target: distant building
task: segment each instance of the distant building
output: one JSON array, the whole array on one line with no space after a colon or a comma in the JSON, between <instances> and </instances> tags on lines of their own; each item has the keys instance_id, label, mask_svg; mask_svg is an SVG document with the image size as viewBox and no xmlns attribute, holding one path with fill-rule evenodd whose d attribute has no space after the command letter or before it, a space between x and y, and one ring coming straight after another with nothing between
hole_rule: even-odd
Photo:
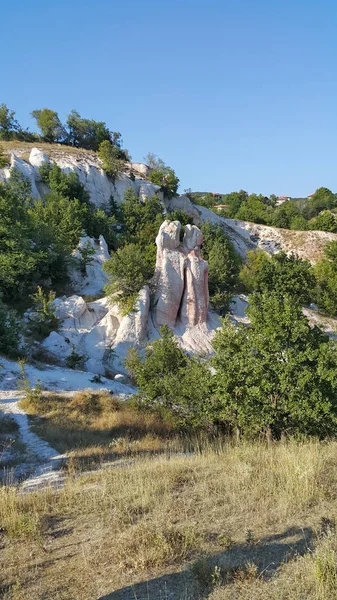
<instances>
[{"instance_id":1,"label":"distant building","mask_svg":"<svg viewBox=\"0 0 337 600\"><path fill-rule=\"evenodd\" d=\"M312 198L315 194L314 193L307 196L308 199Z\"/></svg>"},{"instance_id":2,"label":"distant building","mask_svg":"<svg viewBox=\"0 0 337 600\"><path fill-rule=\"evenodd\" d=\"M276 205L280 205L287 201L291 200L291 197L287 196L281 196L279 197L278 197L276 201Z\"/></svg>"},{"instance_id":3,"label":"distant building","mask_svg":"<svg viewBox=\"0 0 337 600\"><path fill-rule=\"evenodd\" d=\"M214 205L214 209L219 210L224 210L230 207L228 206L230 205L224 204L216 204L218 205Z\"/></svg>"}]
</instances>

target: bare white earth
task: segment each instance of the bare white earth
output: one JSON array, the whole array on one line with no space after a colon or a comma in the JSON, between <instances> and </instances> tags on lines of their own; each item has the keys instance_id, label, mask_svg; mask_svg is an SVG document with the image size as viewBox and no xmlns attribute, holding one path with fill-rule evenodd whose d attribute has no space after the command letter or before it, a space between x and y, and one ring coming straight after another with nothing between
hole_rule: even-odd
<instances>
[{"instance_id":1,"label":"bare white earth","mask_svg":"<svg viewBox=\"0 0 337 600\"><path fill-rule=\"evenodd\" d=\"M26 492L33 491L49 486L56 488L63 485L64 477L64 472L60 469L61 465L66 459L66 455L60 455L57 451L31 431L28 416L19 406L19 402L23 395L18 389L21 373L17 362L0 357L0 416L7 415L15 420L19 428L19 441L25 445L25 461L7 471L0 463L0 468L3 481L11 483L23 480L20 486L21 491ZM79 390L88 389L98 390L102 388L111 392L121 398L126 398L135 393L135 388L102 377L100 384L92 381L94 376L92 373L77 371L44 365L38 367L30 365L25 365L25 374L32 388L39 382L45 390L72 393Z\"/></svg>"}]
</instances>

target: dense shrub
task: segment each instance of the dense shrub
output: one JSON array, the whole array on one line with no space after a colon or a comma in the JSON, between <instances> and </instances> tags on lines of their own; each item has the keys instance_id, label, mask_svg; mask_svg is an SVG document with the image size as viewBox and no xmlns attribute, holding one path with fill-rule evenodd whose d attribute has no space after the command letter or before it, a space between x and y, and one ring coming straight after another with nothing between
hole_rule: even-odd
<instances>
[{"instance_id":1,"label":"dense shrub","mask_svg":"<svg viewBox=\"0 0 337 600\"><path fill-rule=\"evenodd\" d=\"M218 402L216 413L229 423L232 430L239 429L245 434L254 435L264 432L269 436L278 438L283 434L308 434L321 437L336 432L337 418L336 385L337 349L335 343L328 341L328 337L317 328L312 328L302 313L301 305L290 296L281 297L275 293L250 295L250 308L248 312L251 323L249 329L243 326L235 327L227 320L213 341L216 352L213 362L216 372L216 395Z\"/></svg>"},{"instance_id":2,"label":"dense shrub","mask_svg":"<svg viewBox=\"0 0 337 600\"><path fill-rule=\"evenodd\" d=\"M104 269L111 277L111 281L106 287L107 294L112 295L117 294L115 298L121 306L124 314L128 313L132 308L135 300L139 291L144 285L148 283L153 274L153 268L142 252L139 246L131 243L126 245L111 254L111 258L104 263Z\"/></svg>"},{"instance_id":3,"label":"dense shrub","mask_svg":"<svg viewBox=\"0 0 337 600\"><path fill-rule=\"evenodd\" d=\"M10 357L17 357L19 345L20 327L19 321L14 311L11 310L4 304L0 294L0 352Z\"/></svg>"},{"instance_id":4,"label":"dense shrub","mask_svg":"<svg viewBox=\"0 0 337 600\"><path fill-rule=\"evenodd\" d=\"M334 241L327 244L324 253L324 257L315 265L314 270L316 278L316 282L315 299L320 309L332 316L337 316L337 242Z\"/></svg>"},{"instance_id":5,"label":"dense shrub","mask_svg":"<svg viewBox=\"0 0 337 600\"><path fill-rule=\"evenodd\" d=\"M204 240L202 248L202 254L209 264L209 286L210 300L213 306L221 315L227 311L229 302L236 284L241 263L241 259L235 251L233 245L227 237L221 227L206 222L202 229Z\"/></svg>"},{"instance_id":6,"label":"dense shrub","mask_svg":"<svg viewBox=\"0 0 337 600\"><path fill-rule=\"evenodd\" d=\"M266 252L256 251L258 252L250 251L248 254L248 260L243 266L240 273L240 279L248 292L254 291L276 293L281 297L286 294L296 297L301 303L306 304L312 300L314 291L315 283L314 273L309 261L298 259L293 253L289 256L283 252L269 256Z\"/></svg>"}]
</instances>

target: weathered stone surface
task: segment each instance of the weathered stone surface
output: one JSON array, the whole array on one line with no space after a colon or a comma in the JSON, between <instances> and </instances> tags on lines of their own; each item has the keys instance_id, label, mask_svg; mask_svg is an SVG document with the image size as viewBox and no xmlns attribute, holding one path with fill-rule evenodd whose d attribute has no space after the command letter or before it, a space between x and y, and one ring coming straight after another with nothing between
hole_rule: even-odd
<instances>
[{"instance_id":1,"label":"weathered stone surface","mask_svg":"<svg viewBox=\"0 0 337 600\"><path fill-rule=\"evenodd\" d=\"M208 313L209 296L208 291L208 262L199 257L199 251L193 250L186 256L185 267L185 284L180 315L182 322L190 327L206 322Z\"/></svg>"},{"instance_id":2,"label":"weathered stone surface","mask_svg":"<svg viewBox=\"0 0 337 600\"><path fill-rule=\"evenodd\" d=\"M83 298L76 295L74 295L68 298L66 297L55 299L53 303L56 317L62 320L71 317L69 318L79 319L86 309L86 304Z\"/></svg>"},{"instance_id":3,"label":"weathered stone surface","mask_svg":"<svg viewBox=\"0 0 337 600\"><path fill-rule=\"evenodd\" d=\"M175 324L180 306L184 288L184 270L185 256L182 250L179 249L181 224L177 221L164 221L160 228L156 239L157 249L157 254L155 278L156 291L155 293L153 317L156 326L168 325L173 328Z\"/></svg>"},{"instance_id":4,"label":"weathered stone surface","mask_svg":"<svg viewBox=\"0 0 337 600\"><path fill-rule=\"evenodd\" d=\"M193 223L197 225L201 223L201 219L198 210L188 197L189 196L181 195L172 198L172 199L166 201L166 203L168 210L180 210L184 212L193 218Z\"/></svg>"},{"instance_id":5,"label":"weathered stone surface","mask_svg":"<svg viewBox=\"0 0 337 600\"><path fill-rule=\"evenodd\" d=\"M200 257L200 247L203 241L202 232L195 225L186 225L183 243L180 247L180 223L176 221L172 222L166 221L161 226L156 240L157 248L156 277L156 292L154 306L154 322L157 327L165 324L173 328L176 324L178 316L185 325L192 327L207 320L208 308L208 263Z\"/></svg>"},{"instance_id":6,"label":"weathered stone surface","mask_svg":"<svg viewBox=\"0 0 337 600\"><path fill-rule=\"evenodd\" d=\"M29 159L29 163L34 167L39 168L45 163L50 163L49 157L42 151L37 148L33 148L30 153Z\"/></svg>"},{"instance_id":7,"label":"weathered stone surface","mask_svg":"<svg viewBox=\"0 0 337 600\"><path fill-rule=\"evenodd\" d=\"M73 251L73 256L80 262L83 249L89 249L92 253L88 262L83 272L79 267L72 270L70 274L74 290L79 294L96 295L102 291L108 279L103 267L104 262L110 258L107 245L103 236L100 235L98 242L88 236L83 236L80 240L77 249Z\"/></svg>"}]
</instances>

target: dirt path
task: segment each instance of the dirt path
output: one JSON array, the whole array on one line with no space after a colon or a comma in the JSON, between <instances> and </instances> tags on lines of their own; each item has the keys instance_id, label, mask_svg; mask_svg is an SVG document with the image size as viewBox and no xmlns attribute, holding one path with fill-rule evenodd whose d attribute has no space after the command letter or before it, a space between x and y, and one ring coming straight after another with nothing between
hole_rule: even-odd
<instances>
[{"instance_id":1,"label":"dirt path","mask_svg":"<svg viewBox=\"0 0 337 600\"><path fill-rule=\"evenodd\" d=\"M9 471L7 475L7 479L15 481L21 478L26 478L21 485L22 491L33 491L48 486L57 487L61 486L64 480L64 476L63 472L59 470L61 463L66 457L60 454L46 442L42 440L30 430L29 422L27 414L19 407L18 403L22 395L15 390L10 391L0 391L0 415L9 415L15 420L19 428L20 441L22 441L26 449L26 460Z\"/></svg>"}]
</instances>

